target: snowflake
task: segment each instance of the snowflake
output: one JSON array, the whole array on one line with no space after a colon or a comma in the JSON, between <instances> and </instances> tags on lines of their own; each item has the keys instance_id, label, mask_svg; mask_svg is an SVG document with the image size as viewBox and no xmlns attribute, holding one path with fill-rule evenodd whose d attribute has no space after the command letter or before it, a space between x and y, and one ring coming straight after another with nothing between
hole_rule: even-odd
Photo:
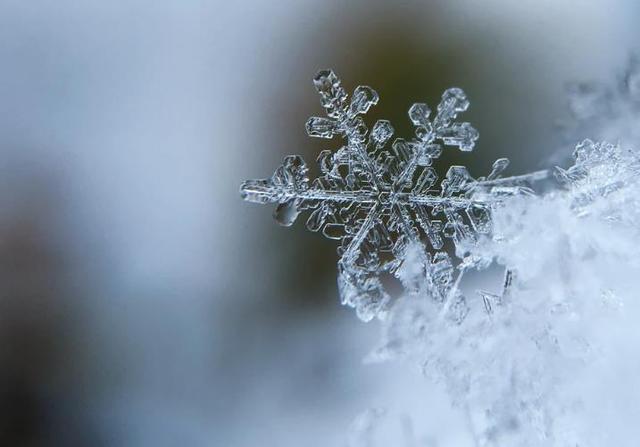
<instances>
[{"instance_id":1,"label":"snowflake","mask_svg":"<svg viewBox=\"0 0 640 447\"><path fill-rule=\"evenodd\" d=\"M281 225L290 226L302 211L310 211L306 224L309 230L322 233L328 238L340 241L338 282L342 303L356 308L359 317L366 321L385 314L391 299L382 282L383 274L391 274L398 278L407 290L424 293L441 303L447 314L459 322L466 314L465 298L457 287L463 272L469 268L486 266L490 260L467 255L480 236L491 233L491 210L506 196L530 192L526 184L546 177L546 171L508 178L499 177L508 164L507 158L497 159L489 176L474 179L464 166L451 166L437 188L438 175L432 165L447 145L463 151L472 151L479 134L468 122L457 122L457 116L468 109L469 103L464 92L458 88L446 89L434 117L425 103L414 103L407 114L415 127L415 136L408 140L397 138L390 144L394 130L389 120L377 120L370 132L362 116L380 99L372 87L358 86L348 102L348 95L333 71L323 70L315 77L314 82L327 116L310 118L305 125L311 137L330 138L340 136L345 144L336 151L323 150L318 158L321 175L310 183L307 165L299 155L289 155L269 179L245 181L240 188L244 200L260 203L278 203L274 216ZM456 263L450 254L452 250L461 261Z\"/></svg>"}]
</instances>

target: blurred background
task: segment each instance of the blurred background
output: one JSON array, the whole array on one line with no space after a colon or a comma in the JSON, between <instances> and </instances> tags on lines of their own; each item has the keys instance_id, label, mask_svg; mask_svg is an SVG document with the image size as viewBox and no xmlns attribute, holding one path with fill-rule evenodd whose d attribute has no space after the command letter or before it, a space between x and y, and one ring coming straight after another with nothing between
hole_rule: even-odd
<instances>
[{"instance_id":1,"label":"blurred background","mask_svg":"<svg viewBox=\"0 0 640 447\"><path fill-rule=\"evenodd\" d=\"M237 188L244 179L269 177L285 155L298 152L310 163L321 149L336 148L336 142L307 139L304 129L306 117L322 113L311 79L319 69L333 67L349 91L359 84L373 85L382 98L368 119L390 118L399 135L410 135L406 109L417 100L435 106L444 88L462 86L473 104L466 117L482 134L474 153L448 154L445 162L464 162L476 176L487 173L495 157L510 157L514 174L545 167L559 146L555 123L566 115L565 81L612 78L624 66L638 36L639 3L633 0L584 2L567 0L338 1L334 0L260 1L137 0L102 2L1 0L0 11L0 445L15 446L283 446L376 445L350 435L352 420L365 409L386 408L385 424L408 446L466 446L462 417L408 364L365 365L362 360L377 343L378 326L359 322L352 310L338 305L335 244L297 225L282 229L271 220L271 209L241 202ZM360 425L383 417L377 409L361 416Z\"/></svg>"}]
</instances>

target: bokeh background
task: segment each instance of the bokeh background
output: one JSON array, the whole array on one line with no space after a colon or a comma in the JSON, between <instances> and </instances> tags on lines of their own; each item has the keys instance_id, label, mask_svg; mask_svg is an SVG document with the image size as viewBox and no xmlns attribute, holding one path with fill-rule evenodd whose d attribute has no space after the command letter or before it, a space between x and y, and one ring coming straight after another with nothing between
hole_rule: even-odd
<instances>
[{"instance_id":1,"label":"bokeh background","mask_svg":"<svg viewBox=\"0 0 640 447\"><path fill-rule=\"evenodd\" d=\"M562 145L555 124L566 116L565 83L575 79L611 80L624 65L638 38L639 2L558 0L340 1L332 0L258 1L136 0L103 2L1 0L0 5L0 445L15 446L292 446L367 445L367 439L352 439L351 422L365 409L387 408L384 420L397 445L466 446L462 419L441 393L407 364L366 365L362 360L377 343L378 326L359 322L352 310L340 307L335 282L335 245L297 224L290 228L277 227L268 208L240 202L238 187L243 179L268 177L286 154L299 153L310 163L321 149L336 147L334 142L307 139L303 128L307 117L322 112L310 80L318 69L333 67L350 90L360 83L374 86L382 98L369 119L390 118L399 134L410 134L406 111L413 101L426 101L434 107L445 87L460 86L468 93L473 105L465 117L481 131L480 143L472 154L448 154L445 161L465 163L475 174L485 174L496 157L510 157L512 174L547 166ZM364 425L380 412L373 410L357 422Z\"/></svg>"}]
</instances>

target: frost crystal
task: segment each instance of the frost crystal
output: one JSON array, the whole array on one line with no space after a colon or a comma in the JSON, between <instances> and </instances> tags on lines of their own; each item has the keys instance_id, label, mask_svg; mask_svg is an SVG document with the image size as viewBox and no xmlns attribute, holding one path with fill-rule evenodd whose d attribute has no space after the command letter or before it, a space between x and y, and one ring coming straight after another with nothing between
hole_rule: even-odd
<instances>
[{"instance_id":1,"label":"frost crystal","mask_svg":"<svg viewBox=\"0 0 640 447\"><path fill-rule=\"evenodd\" d=\"M629 195L613 194L622 189L628 189L638 184L640 171L640 157L637 152L607 143L595 143L588 139L577 145L574 152L575 164L568 169L556 168L556 178L569 189L572 209L579 215L585 215L593 212L596 205L601 204L596 209L600 214L604 215L603 205L608 208L607 215L608 220L619 220L623 215L628 216L630 211L629 204L637 202L637 198ZM619 201L622 197L624 204ZM622 210L626 211L621 215Z\"/></svg>"},{"instance_id":2,"label":"frost crystal","mask_svg":"<svg viewBox=\"0 0 640 447\"><path fill-rule=\"evenodd\" d=\"M359 317L366 321L385 314L391 301L380 277L387 273L396 276L408 291L422 293L431 297L452 320L461 321L466 315L466 301L457 287L465 269L484 267L489 261L479 256L467 256L481 235L491 233L491 209L506 197L528 192L527 183L546 177L546 170L518 177L500 178L501 173L508 165L508 159L497 159L489 176L474 179L464 166L451 166L438 186L438 175L432 165L447 145L463 151L472 151L479 134L469 123L457 121L458 114L468 110L469 102L461 88L451 88L445 91L435 113L424 103L415 103L409 110L409 117L415 128L415 136L409 139L397 138L391 142L394 131L390 121L378 120L370 131L362 116L380 99L372 87L360 86L355 89L350 100L338 77L331 70L323 70L315 77L314 82L327 116L310 118L305 125L311 137L328 138L339 137L345 142L337 151L323 150L318 158L321 175L310 183L307 165L299 155L286 156L283 163L269 179L245 181L240 188L244 200L259 203L278 203L274 217L281 225L290 226L302 211L310 211L306 228L339 241L338 282L342 303L356 308ZM455 263L446 249L449 244L461 261Z\"/></svg>"}]
</instances>

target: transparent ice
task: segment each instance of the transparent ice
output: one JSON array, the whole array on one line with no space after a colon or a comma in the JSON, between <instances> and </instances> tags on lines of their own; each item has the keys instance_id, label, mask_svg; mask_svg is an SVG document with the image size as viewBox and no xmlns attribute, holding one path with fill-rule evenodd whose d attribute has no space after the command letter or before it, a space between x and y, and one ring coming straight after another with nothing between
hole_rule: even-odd
<instances>
[{"instance_id":1,"label":"transparent ice","mask_svg":"<svg viewBox=\"0 0 640 447\"><path fill-rule=\"evenodd\" d=\"M415 135L407 139L393 138L394 128L388 120L378 120L370 130L362 116L379 101L378 93L369 86L357 86L350 98L332 70L323 70L313 79L327 116L310 118L305 125L309 136L329 139L339 136L343 145L334 151L323 150L317 160L322 175L311 181L304 160L298 155L288 155L270 178L243 182L240 193L246 201L277 204L274 217L282 225L291 226L301 212L308 212L306 228L339 242L338 283L342 303L354 307L359 317L366 321L385 315L392 301L380 277L389 273L400 280L407 291L426 295L439 305L440 312L457 322L463 321L467 311L466 300L458 287L463 273L468 269L486 267L489 261L486 257L468 255L480 238L492 232L492 210L507 197L532 193L527 184L547 177L546 170L515 177L500 177L509 164L506 158L497 160L488 176L473 178L464 166L451 166L441 181L432 163L449 147L472 152L479 134L469 123L458 121L458 115L468 110L469 102L461 88L451 88L445 91L435 113L424 103L413 104L407 113L415 128Z\"/></svg>"}]
</instances>

